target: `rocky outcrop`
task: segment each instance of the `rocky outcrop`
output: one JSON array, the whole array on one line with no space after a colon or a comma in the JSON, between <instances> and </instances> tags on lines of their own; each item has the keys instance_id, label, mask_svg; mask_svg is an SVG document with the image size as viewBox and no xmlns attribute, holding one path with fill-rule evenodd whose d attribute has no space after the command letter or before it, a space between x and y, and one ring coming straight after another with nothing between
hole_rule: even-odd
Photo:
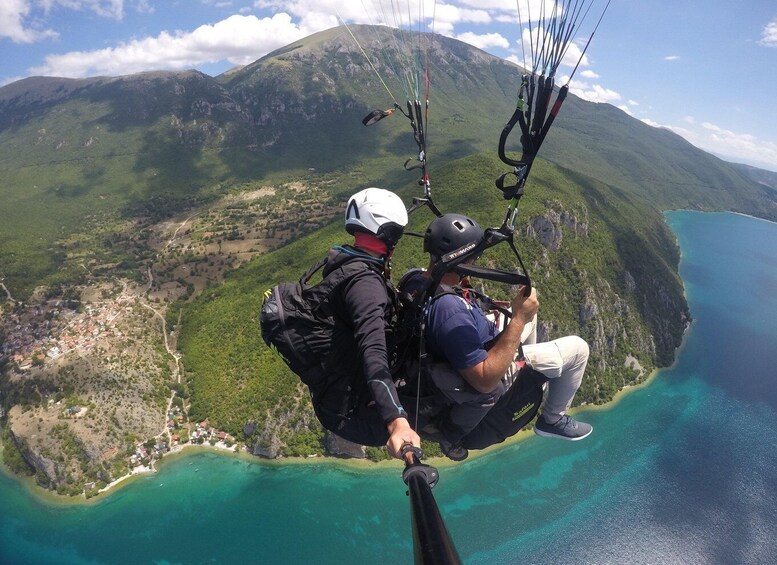
<instances>
[{"instance_id":1,"label":"rocky outcrop","mask_svg":"<svg viewBox=\"0 0 777 565\"><path fill-rule=\"evenodd\" d=\"M618 294L606 280L598 279L593 287L585 287L583 301L579 309L579 323L589 343L593 357L596 361L599 370L604 371L620 366L621 362L625 363L626 357L636 360L637 355L641 358L654 359L656 354L655 343L652 336L644 325L640 323L639 317L626 299ZM624 348L631 352L624 354Z\"/></svg>"},{"instance_id":2,"label":"rocky outcrop","mask_svg":"<svg viewBox=\"0 0 777 565\"><path fill-rule=\"evenodd\" d=\"M297 434L303 434L319 429L318 421L310 404L307 388L300 382L298 382L296 396L288 399L286 404L267 411L264 421L259 425L252 423L246 424L243 429L244 433L248 438L248 451L255 455L272 459L282 457L287 454L289 445ZM293 455L298 454L291 450Z\"/></svg>"},{"instance_id":3,"label":"rocky outcrop","mask_svg":"<svg viewBox=\"0 0 777 565\"><path fill-rule=\"evenodd\" d=\"M583 325L596 316L598 312L598 306L593 297L593 290L587 287L585 294L584 301L580 308L580 312L579 317L580 321L580 325Z\"/></svg>"},{"instance_id":4,"label":"rocky outcrop","mask_svg":"<svg viewBox=\"0 0 777 565\"><path fill-rule=\"evenodd\" d=\"M365 447L342 438L331 432L327 431L326 434L326 450L329 455L340 457L359 458L365 458Z\"/></svg>"},{"instance_id":5,"label":"rocky outcrop","mask_svg":"<svg viewBox=\"0 0 777 565\"><path fill-rule=\"evenodd\" d=\"M668 280L654 281L648 285L654 294L648 302L642 295L646 287L643 277L644 265L638 264L633 272L623 267L625 261L606 246L610 235L608 226L592 222L586 203L571 203L550 199L544 202L545 211L530 218L525 225L525 235L542 245L540 253L535 252L529 270L543 300L547 292L552 292L540 313L537 341L546 341L572 334L582 336L589 345L590 355L586 377L575 401L585 403L599 403L610 399L619 388L639 382L655 367L665 364L664 356L657 352L673 351L678 342L675 324L678 313L682 316L683 306L676 301L679 295L667 286ZM596 235L596 242L591 244L601 247L600 252L606 254L612 270L603 273L599 264L587 263L568 247L575 239L592 237L593 225L608 231ZM641 242L636 234L628 234L639 246Z\"/></svg>"},{"instance_id":6,"label":"rocky outcrop","mask_svg":"<svg viewBox=\"0 0 777 565\"><path fill-rule=\"evenodd\" d=\"M283 445L279 438L277 433L262 433L257 441L248 450L254 455L266 458L274 459L280 456Z\"/></svg>"},{"instance_id":7,"label":"rocky outcrop","mask_svg":"<svg viewBox=\"0 0 777 565\"><path fill-rule=\"evenodd\" d=\"M562 227L566 228L574 237L587 237L589 228L588 211L584 204L569 211L559 200L549 200L545 202L546 211L543 215L532 217L526 232L527 237L536 238L546 248L552 250L560 250L563 240L563 232Z\"/></svg>"},{"instance_id":8,"label":"rocky outcrop","mask_svg":"<svg viewBox=\"0 0 777 565\"><path fill-rule=\"evenodd\" d=\"M669 281L657 275L647 274L636 284L635 294L639 302L640 308L654 338L654 351L660 366L667 366L673 361L675 349L679 343L679 338L690 323L690 315L683 294L670 287Z\"/></svg>"},{"instance_id":9,"label":"rocky outcrop","mask_svg":"<svg viewBox=\"0 0 777 565\"><path fill-rule=\"evenodd\" d=\"M42 455L29 447L27 441L23 438L14 433L12 426L8 425L6 429L9 437L27 463L35 470L36 482L41 486L45 488L50 488L58 483L60 474L56 462Z\"/></svg>"},{"instance_id":10,"label":"rocky outcrop","mask_svg":"<svg viewBox=\"0 0 777 565\"><path fill-rule=\"evenodd\" d=\"M552 211L548 211L545 215L536 217L531 220L529 231L527 235L538 239L543 246L552 250L558 250L561 246L563 236L560 228L558 215Z\"/></svg>"}]
</instances>

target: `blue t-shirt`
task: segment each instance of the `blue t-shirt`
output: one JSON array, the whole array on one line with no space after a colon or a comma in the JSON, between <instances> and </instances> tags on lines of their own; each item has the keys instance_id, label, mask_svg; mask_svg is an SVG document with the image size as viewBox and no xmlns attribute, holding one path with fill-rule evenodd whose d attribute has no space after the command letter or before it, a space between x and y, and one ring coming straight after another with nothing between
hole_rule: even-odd
<instances>
[{"instance_id":1,"label":"blue t-shirt","mask_svg":"<svg viewBox=\"0 0 777 565\"><path fill-rule=\"evenodd\" d=\"M455 369L464 369L472 367L486 359L487 355L484 345L498 335L496 327L485 315L479 307L468 302L463 298L454 294L445 294L432 302L427 314L425 335L428 350L436 357L446 359Z\"/></svg>"}]
</instances>

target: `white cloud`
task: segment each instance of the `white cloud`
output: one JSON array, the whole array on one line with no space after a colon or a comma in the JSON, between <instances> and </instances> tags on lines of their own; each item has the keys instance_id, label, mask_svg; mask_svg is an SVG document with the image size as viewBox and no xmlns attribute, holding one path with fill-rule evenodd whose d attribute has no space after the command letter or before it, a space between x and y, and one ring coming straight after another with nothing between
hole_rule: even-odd
<instances>
[{"instance_id":1,"label":"white cloud","mask_svg":"<svg viewBox=\"0 0 777 565\"><path fill-rule=\"evenodd\" d=\"M136 0L136 10L140 13L146 13L150 14L155 12L155 9L152 3L153 0Z\"/></svg>"},{"instance_id":2,"label":"white cloud","mask_svg":"<svg viewBox=\"0 0 777 565\"><path fill-rule=\"evenodd\" d=\"M777 18L766 25L762 31L761 40L760 38L759 44L768 47L777 47Z\"/></svg>"},{"instance_id":3,"label":"white cloud","mask_svg":"<svg viewBox=\"0 0 777 565\"><path fill-rule=\"evenodd\" d=\"M209 5L218 8L230 8L234 3L230 0L200 0L201 4Z\"/></svg>"},{"instance_id":4,"label":"white cloud","mask_svg":"<svg viewBox=\"0 0 777 565\"><path fill-rule=\"evenodd\" d=\"M525 28L535 27L541 14L549 15L555 11L560 14L564 9L563 3L556 0L521 0L517 2L513 0L459 0L461 4L472 6L488 11L492 20L501 23L517 25L522 24ZM588 18L587 32L579 27L575 33L580 35L579 40L585 42L593 30L595 19ZM586 17L580 17L577 21L578 26L586 21Z\"/></svg>"},{"instance_id":5,"label":"white cloud","mask_svg":"<svg viewBox=\"0 0 777 565\"><path fill-rule=\"evenodd\" d=\"M32 8L31 0L3 0L0 3L0 39L7 38L16 43L32 43L43 39L57 37L56 31L48 29L42 29L34 24L27 23L26 20L29 16Z\"/></svg>"},{"instance_id":6,"label":"white cloud","mask_svg":"<svg viewBox=\"0 0 777 565\"><path fill-rule=\"evenodd\" d=\"M573 81L570 86L570 91L574 94L588 101L600 103L613 103L621 100L621 95L615 91L598 85L591 85L577 81Z\"/></svg>"},{"instance_id":7,"label":"white cloud","mask_svg":"<svg viewBox=\"0 0 777 565\"><path fill-rule=\"evenodd\" d=\"M118 20L122 19L124 15L124 0L92 0L83 2L84 7L93 11L99 15L106 17L111 17Z\"/></svg>"},{"instance_id":8,"label":"white cloud","mask_svg":"<svg viewBox=\"0 0 777 565\"><path fill-rule=\"evenodd\" d=\"M672 61L679 60L680 58L680 56L676 55L671 55L664 57L665 62L666 61Z\"/></svg>"},{"instance_id":9,"label":"white cloud","mask_svg":"<svg viewBox=\"0 0 777 565\"><path fill-rule=\"evenodd\" d=\"M307 35L339 25L338 16L349 23L362 23L371 24L388 23L383 21L380 11L367 10L362 2L346 2L342 0L257 0L253 3L255 8L272 10L276 16L282 13L286 13L299 19L299 28Z\"/></svg>"},{"instance_id":10,"label":"white cloud","mask_svg":"<svg viewBox=\"0 0 777 565\"><path fill-rule=\"evenodd\" d=\"M452 22L465 21L467 12L482 12L481 18L489 15L485 12L465 9L461 15L458 8L439 2L435 5L435 0L410 0L409 5L403 1L395 11L391 2L376 0L364 0L360 2L346 2L342 0L254 0L254 7L263 10L270 9L277 13L285 12L300 20L300 28L308 34L338 25L338 17L348 23L389 25L394 27L415 28L420 24L425 30L431 26L433 14L438 26L449 29Z\"/></svg>"},{"instance_id":11,"label":"white cloud","mask_svg":"<svg viewBox=\"0 0 777 565\"><path fill-rule=\"evenodd\" d=\"M64 10L79 11L90 11L101 17L111 18L117 20L123 19L125 12L125 6L129 4L137 11L143 13L152 13L154 8L150 0L132 0L128 3L124 0L0 0L0 39L7 38L17 43L31 43L47 39L60 37L56 30L48 29L44 23L50 16L53 10L60 8Z\"/></svg>"},{"instance_id":12,"label":"white cloud","mask_svg":"<svg viewBox=\"0 0 777 565\"><path fill-rule=\"evenodd\" d=\"M164 31L153 37L143 37L101 49L48 55L41 65L27 70L31 74L76 77L100 75L121 75L156 69L178 70L226 60L233 64L247 64L271 51L310 34L339 25L337 14L347 22L395 24L391 5L385 2L386 11L368 8L369 0L364 3L344 2L340 0L256 0L253 8L272 9L273 17L259 18L254 15L234 15L213 25L204 25L192 31ZM431 25L431 14L435 15L436 31L453 36L454 26L460 23L489 23L491 19L487 11L439 3L435 9L433 0L418 0L424 3L410 10L409 16L414 22L408 23L408 12L403 10L401 26L416 26L425 27L424 21ZM59 6L77 10L91 10L103 16L120 17L129 4L129 0L39 0L45 12ZM498 33L478 34L469 31L459 38L481 48L509 47L508 41ZM16 14L26 14L21 8L27 6L24 0L3 0L3 9L8 12L7 7L17 4ZM132 6L138 10L152 10L149 0L134 0ZM6 25L0 29L11 29Z\"/></svg>"},{"instance_id":13,"label":"white cloud","mask_svg":"<svg viewBox=\"0 0 777 565\"><path fill-rule=\"evenodd\" d=\"M460 0L461 4L487 10L491 9L516 12L517 5L515 0Z\"/></svg>"},{"instance_id":14,"label":"white cloud","mask_svg":"<svg viewBox=\"0 0 777 565\"><path fill-rule=\"evenodd\" d=\"M491 33L479 35L471 32L466 32L456 36L456 39L467 43L481 49L486 49L490 47L497 47L508 48L510 44L508 40L498 33Z\"/></svg>"},{"instance_id":15,"label":"white cloud","mask_svg":"<svg viewBox=\"0 0 777 565\"><path fill-rule=\"evenodd\" d=\"M436 32L451 35L455 25L463 23L487 24L492 21L491 17L487 11L479 9L460 8L449 4L438 4L434 13L434 26ZM433 13L430 10L429 14Z\"/></svg>"},{"instance_id":16,"label":"white cloud","mask_svg":"<svg viewBox=\"0 0 777 565\"><path fill-rule=\"evenodd\" d=\"M633 109L640 105L636 100L627 100L625 104L621 104L617 107L626 112L630 116L634 116L634 112Z\"/></svg>"},{"instance_id":17,"label":"white cloud","mask_svg":"<svg viewBox=\"0 0 777 565\"><path fill-rule=\"evenodd\" d=\"M777 168L777 143L762 141L750 134L739 134L705 121L702 125L705 137L700 147L717 154L730 155L735 159L756 162L771 163L771 168Z\"/></svg>"},{"instance_id":18,"label":"white cloud","mask_svg":"<svg viewBox=\"0 0 777 565\"><path fill-rule=\"evenodd\" d=\"M411 0L407 2L393 3L386 0L365 0L361 2L345 2L341 0L255 0L254 7L260 9L271 9L285 12L300 19L300 28L308 34L337 25L336 15L348 23L381 24L404 28L420 28L429 31L433 30L444 35L453 35L455 26L462 23L487 24L492 22L492 16L477 4L475 8L457 5L457 3L428 0ZM331 22L323 28L321 22Z\"/></svg>"},{"instance_id":19,"label":"white cloud","mask_svg":"<svg viewBox=\"0 0 777 565\"><path fill-rule=\"evenodd\" d=\"M4 77L0 78L0 87L4 86L13 82L15 82L24 78L26 78L22 76L14 76L10 77Z\"/></svg>"},{"instance_id":20,"label":"white cloud","mask_svg":"<svg viewBox=\"0 0 777 565\"><path fill-rule=\"evenodd\" d=\"M497 15L492 15L493 20L500 23L513 24L517 24L518 20L516 15L511 15L500 13L495 14Z\"/></svg>"},{"instance_id":21,"label":"white cloud","mask_svg":"<svg viewBox=\"0 0 777 565\"><path fill-rule=\"evenodd\" d=\"M596 79L601 77L598 74L591 70L585 70L581 72L581 76L584 78L591 79Z\"/></svg>"},{"instance_id":22,"label":"white cloud","mask_svg":"<svg viewBox=\"0 0 777 565\"><path fill-rule=\"evenodd\" d=\"M519 6L521 11L521 18L524 23L528 23L530 14L535 21L541 13L550 14L554 8L555 0L533 0L516 2L516 0L460 0L457 2L463 5L475 7L484 10L490 10L494 12L492 16L500 21L518 22L518 12Z\"/></svg>"},{"instance_id":23,"label":"white cloud","mask_svg":"<svg viewBox=\"0 0 777 565\"><path fill-rule=\"evenodd\" d=\"M213 25L203 25L191 32L161 33L157 36L136 40L113 47L87 52L73 52L45 57L45 65L31 69L29 73L77 78L98 75L122 75L154 69L166 69L171 70L191 68L197 65L226 60L236 65L250 63L271 51L307 35L291 21L289 14L277 14L270 18L259 19L255 16L234 15Z\"/></svg>"}]
</instances>

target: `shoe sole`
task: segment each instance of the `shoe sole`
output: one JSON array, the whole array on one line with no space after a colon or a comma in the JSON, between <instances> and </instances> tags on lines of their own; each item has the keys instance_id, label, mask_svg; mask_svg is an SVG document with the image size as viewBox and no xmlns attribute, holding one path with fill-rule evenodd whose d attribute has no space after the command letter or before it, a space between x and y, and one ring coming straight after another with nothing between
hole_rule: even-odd
<instances>
[{"instance_id":1,"label":"shoe sole","mask_svg":"<svg viewBox=\"0 0 777 565\"><path fill-rule=\"evenodd\" d=\"M578 441L584 439L592 433L593 429L592 427L587 434L577 437L570 437L552 433L542 431L535 427L534 430L535 434L542 437L554 438L561 439L569 441Z\"/></svg>"},{"instance_id":2,"label":"shoe sole","mask_svg":"<svg viewBox=\"0 0 777 565\"><path fill-rule=\"evenodd\" d=\"M467 459L468 455L468 451L462 454L457 455L446 453L443 450L443 454L451 460L455 462L459 462L464 460Z\"/></svg>"}]
</instances>

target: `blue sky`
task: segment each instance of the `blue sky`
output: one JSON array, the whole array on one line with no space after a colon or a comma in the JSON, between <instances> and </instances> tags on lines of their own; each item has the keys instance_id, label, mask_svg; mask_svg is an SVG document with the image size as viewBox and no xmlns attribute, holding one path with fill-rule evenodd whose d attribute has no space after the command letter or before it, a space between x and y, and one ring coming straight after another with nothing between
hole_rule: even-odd
<instances>
[{"instance_id":1,"label":"blue sky","mask_svg":"<svg viewBox=\"0 0 777 565\"><path fill-rule=\"evenodd\" d=\"M650 125L669 128L701 148L723 158L777 171L777 113L772 102L777 85L777 2L761 0L747 2L696 0L614 0L572 83L572 92L589 100L613 104ZM348 22L375 23L381 18L373 0L0 0L0 85L33 75L79 77L128 74L153 69L177 70L195 68L213 76L239 64L248 64L263 55L307 35L337 25L337 13ZM427 20L434 13L434 31L463 40L498 56L521 62L520 37L515 0L453 0L441 1L425 0ZM593 11L601 11L605 0L594 0ZM535 15L542 0L531 0ZM583 29L589 32L593 24L589 19ZM408 0L394 0L395 4L406 6Z\"/></svg>"}]
</instances>

